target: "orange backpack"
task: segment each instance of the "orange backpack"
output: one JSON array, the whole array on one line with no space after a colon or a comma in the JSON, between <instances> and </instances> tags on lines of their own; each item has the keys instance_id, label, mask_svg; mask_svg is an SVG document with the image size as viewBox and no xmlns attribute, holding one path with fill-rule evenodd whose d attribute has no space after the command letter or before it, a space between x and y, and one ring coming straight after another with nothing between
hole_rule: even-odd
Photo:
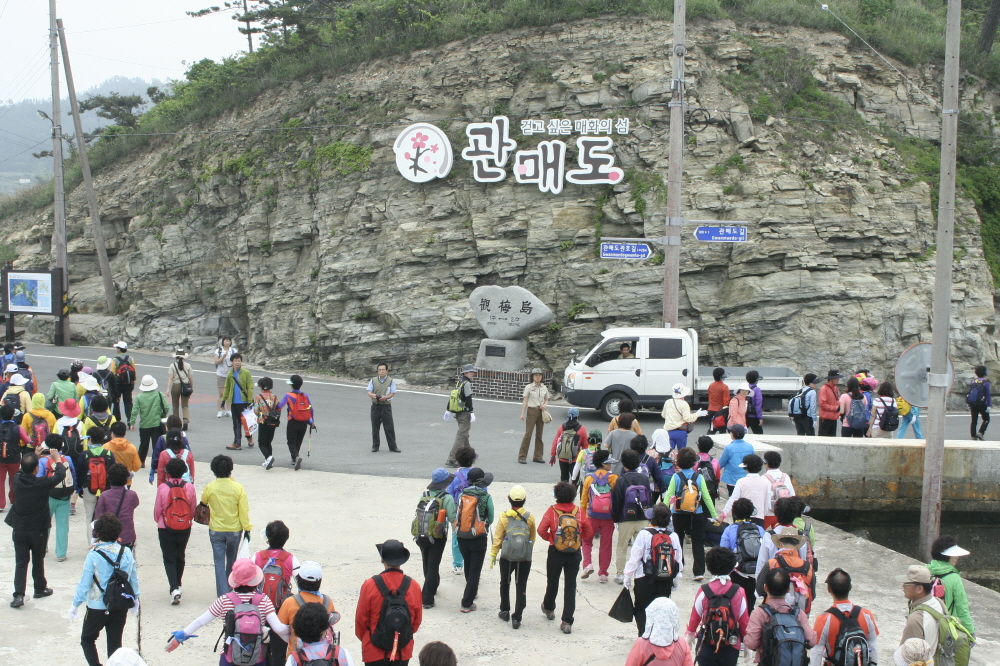
<instances>
[{"instance_id":1,"label":"orange backpack","mask_svg":"<svg viewBox=\"0 0 1000 666\"><path fill-rule=\"evenodd\" d=\"M455 528L456 537L464 539L472 539L486 533L486 526L479 509L479 498L475 495L463 493L459 498Z\"/></svg>"},{"instance_id":2,"label":"orange backpack","mask_svg":"<svg viewBox=\"0 0 1000 666\"><path fill-rule=\"evenodd\" d=\"M781 549L768 564L770 570L781 568L789 574L792 587L789 594L794 594L795 600L794 606L808 615L811 609L811 605L815 595L814 588L814 579L815 573L810 563L802 559L796 549Z\"/></svg>"}]
</instances>

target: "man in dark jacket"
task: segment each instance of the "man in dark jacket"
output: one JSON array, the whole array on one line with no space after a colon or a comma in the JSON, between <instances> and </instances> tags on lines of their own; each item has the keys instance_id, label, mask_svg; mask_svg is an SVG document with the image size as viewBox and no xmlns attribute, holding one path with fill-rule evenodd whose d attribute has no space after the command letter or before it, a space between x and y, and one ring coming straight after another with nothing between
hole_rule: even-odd
<instances>
[{"instance_id":1,"label":"man in dark jacket","mask_svg":"<svg viewBox=\"0 0 1000 666\"><path fill-rule=\"evenodd\" d=\"M24 605L28 563L31 562L34 587L34 599L51 596L54 592L48 587L44 572L44 558L51 521L49 507L49 492L63 480L67 472L63 463L56 463L52 476L36 477L38 458L34 453L26 453L21 457L20 470L14 480L14 503L4 522L12 528L12 539L15 551L14 597L10 607L18 608Z\"/></svg>"}]
</instances>

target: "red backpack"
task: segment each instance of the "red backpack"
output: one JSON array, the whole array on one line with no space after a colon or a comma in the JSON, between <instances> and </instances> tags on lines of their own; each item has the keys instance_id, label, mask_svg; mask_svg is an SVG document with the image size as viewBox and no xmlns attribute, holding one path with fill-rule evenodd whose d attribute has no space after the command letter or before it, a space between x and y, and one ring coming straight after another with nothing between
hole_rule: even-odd
<instances>
[{"instance_id":1,"label":"red backpack","mask_svg":"<svg viewBox=\"0 0 1000 666\"><path fill-rule=\"evenodd\" d=\"M88 488L94 495L108 489L107 473L108 463L106 458L102 455L88 451L84 454L87 460Z\"/></svg>"},{"instance_id":2,"label":"red backpack","mask_svg":"<svg viewBox=\"0 0 1000 666\"><path fill-rule=\"evenodd\" d=\"M307 421L312 418L312 408L308 397L303 393L288 393L289 419L297 421Z\"/></svg>"},{"instance_id":3,"label":"red backpack","mask_svg":"<svg viewBox=\"0 0 1000 666\"><path fill-rule=\"evenodd\" d=\"M645 528L651 535L650 560L644 563L644 574L658 580L671 580L678 574L677 565L674 555L674 549L671 537L672 533L668 531L662 532L654 528Z\"/></svg>"},{"instance_id":4,"label":"red backpack","mask_svg":"<svg viewBox=\"0 0 1000 666\"><path fill-rule=\"evenodd\" d=\"M185 489L186 482L182 478L179 484L175 484L173 479L166 482L170 487L164 512L163 518L166 529L180 531L190 529L192 525L193 512L189 503Z\"/></svg>"},{"instance_id":5,"label":"red backpack","mask_svg":"<svg viewBox=\"0 0 1000 666\"><path fill-rule=\"evenodd\" d=\"M698 646L698 653L701 649L701 642L706 641L715 648L717 654L722 646L729 646L736 649L741 638L738 624L733 606L733 599L735 595L741 588L731 581L727 590L719 594L714 593L709 584L702 585L701 588L707 600L708 605L703 620L703 627L699 637Z\"/></svg>"},{"instance_id":6,"label":"red backpack","mask_svg":"<svg viewBox=\"0 0 1000 666\"><path fill-rule=\"evenodd\" d=\"M36 448L43 445L47 436L49 435L51 431L47 422L44 418L38 417L34 417L31 428L30 441L32 446L36 447Z\"/></svg>"},{"instance_id":7,"label":"red backpack","mask_svg":"<svg viewBox=\"0 0 1000 666\"><path fill-rule=\"evenodd\" d=\"M276 609L280 609L285 599L291 596L291 581L292 555L287 551L282 551L277 555L272 555L270 550L256 552L255 563L262 568L263 576L262 581L258 587L258 591L262 593L272 601Z\"/></svg>"}]
</instances>

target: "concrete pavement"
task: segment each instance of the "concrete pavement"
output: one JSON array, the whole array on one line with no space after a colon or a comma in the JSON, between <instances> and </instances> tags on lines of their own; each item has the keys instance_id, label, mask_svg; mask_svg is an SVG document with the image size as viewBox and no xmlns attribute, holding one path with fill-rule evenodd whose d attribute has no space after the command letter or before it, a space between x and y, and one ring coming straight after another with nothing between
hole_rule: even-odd
<instances>
[{"instance_id":1,"label":"concrete pavement","mask_svg":"<svg viewBox=\"0 0 1000 666\"><path fill-rule=\"evenodd\" d=\"M266 473L259 465L237 466L233 477L244 485L249 498L255 550L263 546L259 533L269 520L284 519L292 533L287 547L302 560L313 559L324 565L324 592L331 596L343 617L340 628L343 643L358 660L361 648L353 633L354 611L361 582L381 570L374 544L393 537L407 544L413 555L403 569L420 582L420 556L408 533L414 507L428 480L276 468ZM544 590L545 543L538 543L528 587L528 603L521 629L516 632L497 618L499 569L484 571L477 611L468 615L457 612L464 579L450 574L450 556L446 553L442 567L443 577L436 608L427 611L416 641L418 648L431 640L442 640L453 646L462 665L499 659L523 665L622 664L635 638L634 625L619 624L606 615L620 589L612 583L600 585L595 577L579 582L574 634L564 637L556 623L545 620L538 609ZM181 628L204 611L214 598L214 580L207 528L196 524L188 549L182 604L171 606L152 517L153 487L140 479L134 486L142 500L136 514L137 552L142 598L140 621L130 617L126 631L126 645L140 649L149 666L218 664L212 649L222 625L217 620L172 655L162 651L170 631ZM80 621L71 624L65 615L80 575L86 544L82 515L71 517L69 560L60 564L47 557L47 572L54 596L39 601L29 600L21 610L1 607L0 655L10 664L42 660L56 665L83 664L79 643ZM817 522L820 581L836 565L845 568L855 579L852 600L874 610L882 633L883 663L897 643L904 623L905 601L893 576L904 571L912 559ZM980 643L973 653L976 666L1000 663L1000 594L966 581ZM12 590L13 551L6 525L0 528L0 590ZM551 501L551 484L526 483L527 508L539 518ZM697 586L686 577L674 597L686 622ZM490 489L498 509L504 506L510 483L498 481ZM195 483L199 490L212 478L207 469L201 468ZM831 601L823 591L814 605L821 610ZM417 464L423 475L429 475L435 460Z\"/></svg>"}]
</instances>

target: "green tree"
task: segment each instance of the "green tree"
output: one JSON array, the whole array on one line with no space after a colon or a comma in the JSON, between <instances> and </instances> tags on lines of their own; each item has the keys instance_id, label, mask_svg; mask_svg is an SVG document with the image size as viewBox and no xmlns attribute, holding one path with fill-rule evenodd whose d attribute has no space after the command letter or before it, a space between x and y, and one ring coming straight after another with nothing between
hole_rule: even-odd
<instances>
[{"instance_id":1,"label":"green tree","mask_svg":"<svg viewBox=\"0 0 1000 666\"><path fill-rule=\"evenodd\" d=\"M977 44L977 50L981 54L987 55L991 53L994 41L1000 21L1000 0L991 0L990 4L985 16Z\"/></svg>"},{"instance_id":2,"label":"green tree","mask_svg":"<svg viewBox=\"0 0 1000 666\"><path fill-rule=\"evenodd\" d=\"M135 112L147 102L139 95L120 95L116 92L111 92L107 95L96 95L80 102L79 107L81 113L92 110L96 110L98 116L111 120L119 126L133 129L137 127L139 118Z\"/></svg>"}]
</instances>

